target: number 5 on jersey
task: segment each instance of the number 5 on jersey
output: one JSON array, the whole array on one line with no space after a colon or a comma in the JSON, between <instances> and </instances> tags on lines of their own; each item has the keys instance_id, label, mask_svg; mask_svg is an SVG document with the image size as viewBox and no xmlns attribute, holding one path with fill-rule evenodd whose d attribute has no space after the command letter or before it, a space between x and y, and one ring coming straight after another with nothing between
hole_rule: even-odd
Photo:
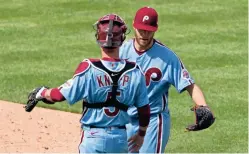
<instances>
[{"instance_id":1,"label":"number 5 on jersey","mask_svg":"<svg viewBox=\"0 0 249 154\"><path fill-rule=\"evenodd\" d=\"M104 107L103 110L104 108L104 112L107 116L111 117L113 117L117 116L120 110L118 108L114 107ZM108 92L107 99L111 99L112 93L113 92ZM116 96L120 96L120 92L117 92ZM114 108L114 111L110 110L110 108ZM119 102L118 99L117 101Z\"/></svg>"}]
</instances>

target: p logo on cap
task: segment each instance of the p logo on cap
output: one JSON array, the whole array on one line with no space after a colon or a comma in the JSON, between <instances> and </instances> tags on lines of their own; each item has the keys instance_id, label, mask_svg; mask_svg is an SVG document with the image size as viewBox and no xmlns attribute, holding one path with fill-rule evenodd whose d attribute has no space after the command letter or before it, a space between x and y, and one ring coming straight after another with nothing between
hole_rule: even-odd
<instances>
[{"instance_id":1,"label":"p logo on cap","mask_svg":"<svg viewBox=\"0 0 249 154\"><path fill-rule=\"evenodd\" d=\"M140 8L136 13L133 24L134 28L143 30L152 31L157 31L158 27L158 23L157 25L158 19L158 15L155 9L154 9L150 7L142 7L144 8Z\"/></svg>"},{"instance_id":2,"label":"p logo on cap","mask_svg":"<svg viewBox=\"0 0 249 154\"><path fill-rule=\"evenodd\" d=\"M145 20L149 20L149 15L148 17L147 15L143 17L143 23Z\"/></svg>"}]
</instances>

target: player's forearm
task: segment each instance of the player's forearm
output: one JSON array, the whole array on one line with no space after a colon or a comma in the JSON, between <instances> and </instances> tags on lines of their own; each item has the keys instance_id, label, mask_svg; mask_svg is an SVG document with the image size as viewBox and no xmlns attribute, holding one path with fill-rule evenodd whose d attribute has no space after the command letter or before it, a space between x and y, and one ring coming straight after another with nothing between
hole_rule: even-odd
<instances>
[{"instance_id":1,"label":"player's forearm","mask_svg":"<svg viewBox=\"0 0 249 154\"><path fill-rule=\"evenodd\" d=\"M150 107L149 105L145 105L145 106L138 108L139 125L139 130L138 132L140 136L145 136L147 128L149 124L150 118Z\"/></svg>"},{"instance_id":2,"label":"player's forearm","mask_svg":"<svg viewBox=\"0 0 249 154\"><path fill-rule=\"evenodd\" d=\"M59 89L55 88L51 88L53 89L45 89L42 93L41 95L46 99L51 102L51 104L55 103L56 102L60 102L65 100L65 99L61 93L60 93Z\"/></svg>"},{"instance_id":3,"label":"player's forearm","mask_svg":"<svg viewBox=\"0 0 249 154\"><path fill-rule=\"evenodd\" d=\"M205 106L207 105L202 91L196 84L192 84L194 85L191 85L186 88L189 93L189 94L192 98L192 100L193 100L195 104L200 106L201 105Z\"/></svg>"}]
</instances>

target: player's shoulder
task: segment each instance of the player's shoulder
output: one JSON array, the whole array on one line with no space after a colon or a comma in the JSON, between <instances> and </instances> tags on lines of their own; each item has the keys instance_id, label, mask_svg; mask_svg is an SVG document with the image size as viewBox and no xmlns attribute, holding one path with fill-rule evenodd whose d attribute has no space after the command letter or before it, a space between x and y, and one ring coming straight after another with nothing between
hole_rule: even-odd
<instances>
[{"instance_id":1,"label":"player's shoulder","mask_svg":"<svg viewBox=\"0 0 249 154\"><path fill-rule=\"evenodd\" d=\"M155 39L154 41L154 45L157 50L157 51L167 53L172 53L173 51L166 45L159 41L160 40Z\"/></svg>"},{"instance_id":2,"label":"player's shoulder","mask_svg":"<svg viewBox=\"0 0 249 154\"><path fill-rule=\"evenodd\" d=\"M161 42L160 41L155 39L154 42L155 40L154 44L155 48L155 53L160 54L160 56L161 58L174 60L175 58L178 59L178 57L176 53L166 45Z\"/></svg>"},{"instance_id":3,"label":"player's shoulder","mask_svg":"<svg viewBox=\"0 0 249 154\"><path fill-rule=\"evenodd\" d=\"M80 63L77 67L74 73L74 76L80 75L88 71L91 66L92 63L95 62L100 61L100 59L96 59L90 58L89 59L85 59L82 61Z\"/></svg>"}]
</instances>

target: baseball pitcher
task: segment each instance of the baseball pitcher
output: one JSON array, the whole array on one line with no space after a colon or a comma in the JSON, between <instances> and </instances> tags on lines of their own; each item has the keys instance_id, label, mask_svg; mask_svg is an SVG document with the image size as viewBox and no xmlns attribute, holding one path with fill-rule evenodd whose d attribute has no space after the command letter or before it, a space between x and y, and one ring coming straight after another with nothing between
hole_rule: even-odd
<instances>
[{"instance_id":1,"label":"baseball pitcher","mask_svg":"<svg viewBox=\"0 0 249 154\"><path fill-rule=\"evenodd\" d=\"M151 111L151 116L150 121L144 141L144 143L139 152L144 153L164 153L165 148L169 138L170 130L170 115L168 107L168 92L171 85L173 85L179 93L187 90L195 103L198 107L194 108L196 115L196 123L187 127L187 130L191 131L200 130L207 128L214 122L214 118L204 99L202 92L199 87L195 84L193 79L190 75L186 68L176 54L166 46L154 39L154 34L157 30L158 26L157 22L158 20L158 15L155 9L148 7L141 7L136 13L133 23L135 37L122 45L120 49L120 58L125 58L138 64L144 73L146 78L146 83ZM128 112L131 117L131 123L127 125L127 130L128 136L131 136L138 131L139 124L137 111L135 107L128 109Z\"/></svg>"}]
</instances>

